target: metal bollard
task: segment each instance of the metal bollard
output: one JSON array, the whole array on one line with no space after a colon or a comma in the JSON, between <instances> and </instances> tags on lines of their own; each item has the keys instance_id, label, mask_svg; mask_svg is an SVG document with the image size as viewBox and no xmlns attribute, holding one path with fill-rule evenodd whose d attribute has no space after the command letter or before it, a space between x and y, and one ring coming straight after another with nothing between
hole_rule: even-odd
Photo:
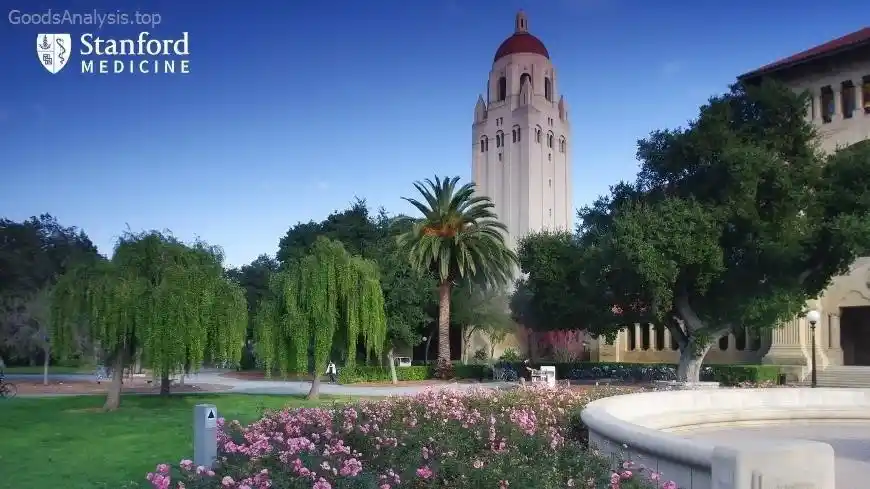
<instances>
[{"instance_id":1,"label":"metal bollard","mask_svg":"<svg viewBox=\"0 0 870 489\"><path fill-rule=\"evenodd\" d=\"M199 466L212 467L217 457L217 425L218 413L215 405L211 404L199 404L194 406L194 425L193 429L194 441L194 452L193 461L195 465Z\"/></svg>"}]
</instances>

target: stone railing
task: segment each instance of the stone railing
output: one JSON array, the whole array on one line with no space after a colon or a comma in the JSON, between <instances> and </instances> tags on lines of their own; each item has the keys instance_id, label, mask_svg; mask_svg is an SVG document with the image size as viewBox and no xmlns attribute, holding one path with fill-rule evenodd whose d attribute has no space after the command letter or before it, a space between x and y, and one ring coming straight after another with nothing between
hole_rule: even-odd
<instances>
[{"instance_id":1,"label":"stone railing","mask_svg":"<svg viewBox=\"0 0 870 489\"><path fill-rule=\"evenodd\" d=\"M760 488L834 489L834 451L829 444L803 440L783 440L719 445L700 439L682 437L678 433L700 428L782 424L798 421L847 423L870 421L870 390L790 388L740 389L690 390L648 392L611 397L592 402L583 410L582 419L588 429L590 443L605 454L621 459L629 459L664 474L665 478L674 480L681 489L756 489Z\"/></svg>"},{"instance_id":2,"label":"stone railing","mask_svg":"<svg viewBox=\"0 0 870 489\"><path fill-rule=\"evenodd\" d=\"M668 329L661 325L636 323L620 331L613 343L603 345L599 341L598 350L599 361L637 362L641 363L654 362L677 363L679 356L679 350L676 340ZM712 363L761 363L761 359L771 341L747 330L736 334L729 334L718 339L707 355L707 362Z\"/></svg>"}]
</instances>

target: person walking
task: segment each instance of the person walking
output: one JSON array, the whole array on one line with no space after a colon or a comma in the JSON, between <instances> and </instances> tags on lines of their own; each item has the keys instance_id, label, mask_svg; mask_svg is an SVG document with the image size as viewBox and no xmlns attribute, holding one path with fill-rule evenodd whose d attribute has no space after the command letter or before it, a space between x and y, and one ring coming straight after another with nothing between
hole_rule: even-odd
<instances>
[{"instance_id":1,"label":"person walking","mask_svg":"<svg viewBox=\"0 0 870 489\"><path fill-rule=\"evenodd\" d=\"M335 384L336 382L336 378L337 370L335 365L330 359L330 361L327 367L327 371L326 372L330 379L330 383Z\"/></svg>"}]
</instances>

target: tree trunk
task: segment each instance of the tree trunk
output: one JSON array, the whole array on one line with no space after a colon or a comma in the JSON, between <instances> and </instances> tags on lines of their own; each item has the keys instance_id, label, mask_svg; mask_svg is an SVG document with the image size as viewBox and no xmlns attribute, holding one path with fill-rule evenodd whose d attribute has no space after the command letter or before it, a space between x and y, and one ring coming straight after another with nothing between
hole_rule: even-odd
<instances>
[{"instance_id":1,"label":"tree trunk","mask_svg":"<svg viewBox=\"0 0 870 489\"><path fill-rule=\"evenodd\" d=\"M124 370L124 356L123 352L118 352L113 365L112 375L112 379L108 390L106 400L103 409L106 411L113 411L119 408L122 386Z\"/></svg>"},{"instance_id":2,"label":"tree trunk","mask_svg":"<svg viewBox=\"0 0 870 489\"><path fill-rule=\"evenodd\" d=\"M428 364L428 355L430 348L431 343L433 334L429 334L427 337L425 346L424 355L424 363Z\"/></svg>"},{"instance_id":3,"label":"tree trunk","mask_svg":"<svg viewBox=\"0 0 870 489\"><path fill-rule=\"evenodd\" d=\"M438 360L439 364L444 362L449 363L451 359L450 350L450 305L451 281L444 281L439 286L439 307L438 330Z\"/></svg>"},{"instance_id":4,"label":"tree trunk","mask_svg":"<svg viewBox=\"0 0 870 489\"><path fill-rule=\"evenodd\" d=\"M677 375L679 381L688 382L699 382L701 369L704 358L713 345L712 342L704 346L695 345L693 341L689 341L687 345L681 347Z\"/></svg>"},{"instance_id":5,"label":"tree trunk","mask_svg":"<svg viewBox=\"0 0 870 489\"><path fill-rule=\"evenodd\" d=\"M49 383L49 372L50 352L50 348L46 347L44 350L45 357L44 361L43 384L47 386Z\"/></svg>"},{"instance_id":6,"label":"tree trunk","mask_svg":"<svg viewBox=\"0 0 870 489\"><path fill-rule=\"evenodd\" d=\"M471 340L474 330L472 327L467 326L463 328L462 335L462 350L461 354L462 364L469 364L469 351Z\"/></svg>"},{"instance_id":7,"label":"tree trunk","mask_svg":"<svg viewBox=\"0 0 870 489\"><path fill-rule=\"evenodd\" d=\"M162 373L160 381L160 396L167 396L170 394L171 386L171 381L170 377L168 373Z\"/></svg>"},{"instance_id":8,"label":"tree trunk","mask_svg":"<svg viewBox=\"0 0 870 489\"><path fill-rule=\"evenodd\" d=\"M321 376L318 369L315 368L315 370L310 390L306 398L310 400L315 400L319 398L319 391L321 383Z\"/></svg>"},{"instance_id":9,"label":"tree trunk","mask_svg":"<svg viewBox=\"0 0 870 489\"><path fill-rule=\"evenodd\" d=\"M392 384L396 385L398 382L394 357L394 350L392 346L388 351L387 356L389 362Z\"/></svg>"}]
</instances>

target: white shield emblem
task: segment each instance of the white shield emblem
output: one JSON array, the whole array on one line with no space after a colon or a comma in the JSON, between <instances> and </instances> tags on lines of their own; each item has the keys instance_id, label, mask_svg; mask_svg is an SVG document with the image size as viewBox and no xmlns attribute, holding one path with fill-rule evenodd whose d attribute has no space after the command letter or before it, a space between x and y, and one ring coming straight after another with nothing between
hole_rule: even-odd
<instances>
[{"instance_id":1,"label":"white shield emblem","mask_svg":"<svg viewBox=\"0 0 870 489\"><path fill-rule=\"evenodd\" d=\"M38 34L37 41L37 55L41 65L51 73L54 74L60 71L66 65L72 54L71 34Z\"/></svg>"}]
</instances>

